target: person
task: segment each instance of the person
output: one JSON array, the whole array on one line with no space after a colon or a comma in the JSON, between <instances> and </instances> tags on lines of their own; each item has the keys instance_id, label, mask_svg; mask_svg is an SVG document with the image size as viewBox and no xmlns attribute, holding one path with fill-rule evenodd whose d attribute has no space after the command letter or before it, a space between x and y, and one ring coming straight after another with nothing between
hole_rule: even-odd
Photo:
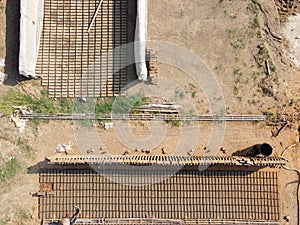
<instances>
[{"instance_id":1,"label":"person","mask_svg":"<svg viewBox=\"0 0 300 225\"><path fill-rule=\"evenodd\" d=\"M77 206L75 206L76 210L75 214L74 214L71 218L67 212L66 216L59 221L59 225L72 225L76 222L77 218L81 211L79 207Z\"/></svg>"}]
</instances>

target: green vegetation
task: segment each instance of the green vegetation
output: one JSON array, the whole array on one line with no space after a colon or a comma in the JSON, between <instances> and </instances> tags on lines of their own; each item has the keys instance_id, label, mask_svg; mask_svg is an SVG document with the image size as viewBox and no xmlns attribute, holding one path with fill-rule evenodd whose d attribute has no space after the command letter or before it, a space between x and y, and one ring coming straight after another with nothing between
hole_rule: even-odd
<instances>
[{"instance_id":1,"label":"green vegetation","mask_svg":"<svg viewBox=\"0 0 300 225\"><path fill-rule=\"evenodd\" d=\"M228 18L235 19L237 16L237 14L233 15L231 14L226 10L224 10L224 15L230 17Z\"/></svg>"},{"instance_id":2,"label":"green vegetation","mask_svg":"<svg viewBox=\"0 0 300 225\"><path fill-rule=\"evenodd\" d=\"M254 105L255 106L259 104L260 102L260 100L259 100L251 99L253 100L248 100L248 104L250 105Z\"/></svg>"},{"instance_id":3,"label":"green vegetation","mask_svg":"<svg viewBox=\"0 0 300 225\"><path fill-rule=\"evenodd\" d=\"M223 65L221 64L217 64L214 69L217 70L222 69Z\"/></svg>"},{"instance_id":4,"label":"green vegetation","mask_svg":"<svg viewBox=\"0 0 300 225\"><path fill-rule=\"evenodd\" d=\"M33 151L31 146L29 145L27 140L22 139L19 137L17 141L17 145L20 149L21 153L25 155L25 156L29 158L29 157L33 157L32 156Z\"/></svg>"},{"instance_id":5,"label":"green vegetation","mask_svg":"<svg viewBox=\"0 0 300 225\"><path fill-rule=\"evenodd\" d=\"M23 207L22 208L18 208L15 212L15 217L13 218L8 219L10 220L5 220L8 222L6 223L11 222L18 221L18 223L19 225L23 225L32 224L31 217L30 213ZM3 223L3 225L7 224L5 223ZM1 225L1 221L0 224ZM12 223L8 223L10 224Z\"/></svg>"},{"instance_id":6,"label":"green vegetation","mask_svg":"<svg viewBox=\"0 0 300 225\"><path fill-rule=\"evenodd\" d=\"M12 158L12 159L5 163L3 167L1 168L0 169L0 179L3 183L4 182L13 177L17 174L18 171L22 169L22 165L20 161L15 158Z\"/></svg>"},{"instance_id":7,"label":"green vegetation","mask_svg":"<svg viewBox=\"0 0 300 225\"><path fill-rule=\"evenodd\" d=\"M273 73L277 71L277 69L270 55L269 51L267 47L264 43L263 43L259 45L259 51L256 57L256 59L258 66L262 72L266 74L267 73L266 64L267 62L270 69L270 72L274 72ZM274 77L276 78L274 78L276 82L275 83L279 85L278 78ZM270 75L269 73L268 75Z\"/></svg>"},{"instance_id":8,"label":"green vegetation","mask_svg":"<svg viewBox=\"0 0 300 225\"><path fill-rule=\"evenodd\" d=\"M237 98L241 103L242 99L242 96L237 96Z\"/></svg>"},{"instance_id":9,"label":"green vegetation","mask_svg":"<svg viewBox=\"0 0 300 225\"><path fill-rule=\"evenodd\" d=\"M256 0L252 0L252 2L247 6L247 10L254 14L254 18L251 25L252 28L255 29L259 28L260 26L258 17L259 13L259 8L258 4Z\"/></svg>"},{"instance_id":10,"label":"green vegetation","mask_svg":"<svg viewBox=\"0 0 300 225\"><path fill-rule=\"evenodd\" d=\"M248 40L248 33L241 30L239 32L235 29L227 29L228 38L232 41L230 43L233 48L238 49L245 49L246 43L247 38Z\"/></svg>"},{"instance_id":11,"label":"green vegetation","mask_svg":"<svg viewBox=\"0 0 300 225\"><path fill-rule=\"evenodd\" d=\"M110 114L112 110L113 105L115 98L110 98L107 102L101 103L98 102L96 105L95 110L95 114L97 115L106 114Z\"/></svg>"},{"instance_id":12,"label":"green vegetation","mask_svg":"<svg viewBox=\"0 0 300 225\"><path fill-rule=\"evenodd\" d=\"M40 91L43 96L49 95L47 94L50 92L47 92L49 91L44 89Z\"/></svg>"},{"instance_id":13,"label":"green vegetation","mask_svg":"<svg viewBox=\"0 0 300 225\"><path fill-rule=\"evenodd\" d=\"M165 122L171 124L172 127L179 127L181 125L181 121L179 120L169 120Z\"/></svg>"},{"instance_id":14,"label":"green vegetation","mask_svg":"<svg viewBox=\"0 0 300 225\"><path fill-rule=\"evenodd\" d=\"M26 106L33 110L34 112L39 113L54 113L52 114L63 112L67 113L71 113L73 104L71 100L68 100L63 98L56 101L53 99L48 98L43 96L39 99L34 99L30 96L20 92L16 91L10 91L4 98L0 99L0 110L3 114L8 116L9 115L14 111L13 106Z\"/></svg>"},{"instance_id":15,"label":"green vegetation","mask_svg":"<svg viewBox=\"0 0 300 225\"><path fill-rule=\"evenodd\" d=\"M193 99L196 98L197 93L196 89L196 85L195 85L191 83L189 83L189 85L191 96Z\"/></svg>"},{"instance_id":16,"label":"green vegetation","mask_svg":"<svg viewBox=\"0 0 300 225\"><path fill-rule=\"evenodd\" d=\"M235 78L234 79L234 94L237 95L241 92L240 91L242 80L242 73L240 69L236 68L233 70L233 74ZM238 99L241 100L241 98L239 95Z\"/></svg>"},{"instance_id":17,"label":"green vegetation","mask_svg":"<svg viewBox=\"0 0 300 225\"><path fill-rule=\"evenodd\" d=\"M271 120L272 119L277 115L273 112L267 111L263 113L267 118L267 120Z\"/></svg>"},{"instance_id":18,"label":"green vegetation","mask_svg":"<svg viewBox=\"0 0 300 225\"><path fill-rule=\"evenodd\" d=\"M0 2L0 12L2 12L6 9L5 8L4 2Z\"/></svg>"},{"instance_id":19,"label":"green vegetation","mask_svg":"<svg viewBox=\"0 0 300 225\"><path fill-rule=\"evenodd\" d=\"M237 33L236 29L228 29L227 32L229 38L232 39L236 37L236 33Z\"/></svg>"},{"instance_id":20,"label":"green vegetation","mask_svg":"<svg viewBox=\"0 0 300 225\"><path fill-rule=\"evenodd\" d=\"M253 20L252 27L255 29L260 27L260 25L258 19L259 18L254 18Z\"/></svg>"},{"instance_id":21,"label":"green vegetation","mask_svg":"<svg viewBox=\"0 0 300 225\"><path fill-rule=\"evenodd\" d=\"M5 219L4 220L0 220L0 225L7 225L9 221L10 220Z\"/></svg>"},{"instance_id":22,"label":"green vegetation","mask_svg":"<svg viewBox=\"0 0 300 225\"><path fill-rule=\"evenodd\" d=\"M61 98L58 100L59 106L59 108L58 109L60 113L72 113L73 111L73 106L74 108L73 101L72 101L67 98Z\"/></svg>"},{"instance_id":23,"label":"green vegetation","mask_svg":"<svg viewBox=\"0 0 300 225\"><path fill-rule=\"evenodd\" d=\"M235 49L245 49L248 42L251 42L251 39L256 36L258 37L260 32L259 13L259 7L257 1L253 0L247 5L247 10L253 14L254 16L252 20L251 18L250 24L248 27L237 29L235 28L231 29L227 29L227 34L230 41L231 46ZM231 15L226 9L224 12L225 16L227 16L232 19L236 19L236 15Z\"/></svg>"},{"instance_id":24,"label":"green vegetation","mask_svg":"<svg viewBox=\"0 0 300 225\"><path fill-rule=\"evenodd\" d=\"M18 209L18 211L16 213L19 219L20 217L21 221L25 220L29 220L30 218L30 216L26 210L22 209Z\"/></svg>"},{"instance_id":25,"label":"green vegetation","mask_svg":"<svg viewBox=\"0 0 300 225\"><path fill-rule=\"evenodd\" d=\"M126 97L116 97L115 101L113 103L112 108L112 112L115 114L125 114L130 113L133 109L134 111L134 107L141 105L143 101L144 97L144 95L140 93L139 93Z\"/></svg>"},{"instance_id":26,"label":"green vegetation","mask_svg":"<svg viewBox=\"0 0 300 225\"><path fill-rule=\"evenodd\" d=\"M13 111L13 106L25 106L31 109L36 113L47 113L51 114L66 113L95 113L96 115L105 114L110 114L112 111L117 114L128 113L136 106L142 104L143 99L145 98L143 94L136 94L131 96L125 97L119 97L111 98L107 101L103 103L98 99L94 98L80 99L71 100L66 98L61 98L57 100L46 97L47 92L44 89L42 92L43 96L39 99L35 99L30 96L20 92L15 91L11 91L2 99L0 99L0 111L5 115L9 116ZM32 120L32 123L36 126L40 125L40 120Z\"/></svg>"},{"instance_id":27,"label":"green vegetation","mask_svg":"<svg viewBox=\"0 0 300 225\"><path fill-rule=\"evenodd\" d=\"M98 99L94 98L88 98L84 101L81 99L76 99L74 102L74 112L77 113L95 113L95 115L108 114L112 113L117 114L127 114L133 111L135 106L141 105L143 101L145 98L143 94L138 93L130 96L122 97L116 97L108 99L106 102L102 102Z\"/></svg>"},{"instance_id":28,"label":"green vegetation","mask_svg":"<svg viewBox=\"0 0 300 225\"><path fill-rule=\"evenodd\" d=\"M177 88L175 91L175 97L179 99L183 99L185 97L185 93L183 90L182 92L180 88Z\"/></svg>"},{"instance_id":29,"label":"green vegetation","mask_svg":"<svg viewBox=\"0 0 300 225\"><path fill-rule=\"evenodd\" d=\"M259 8L256 0L252 0L252 2L248 4L247 9L249 11L256 15L258 15L259 11Z\"/></svg>"},{"instance_id":30,"label":"green vegetation","mask_svg":"<svg viewBox=\"0 0 300 225\"><path fill-rule=\"evenodd\" d=\"M191 95L193 99L194 97L195 99L197 92L196 91L192 91Z\"/></svg>"}]
</instances>

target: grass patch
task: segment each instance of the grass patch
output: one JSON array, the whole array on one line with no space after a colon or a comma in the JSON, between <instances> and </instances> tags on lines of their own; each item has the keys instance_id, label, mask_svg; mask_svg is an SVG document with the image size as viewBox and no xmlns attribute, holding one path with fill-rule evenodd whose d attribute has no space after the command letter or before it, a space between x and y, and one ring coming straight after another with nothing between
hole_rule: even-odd
<instances>
[{"instance_id":1,"label":"grass patch","mask_svg":"<svg viewBox=\"0 0 300 225\"><path fill-rule=\"evenodd\" d=\"M214 69L217 70L222 69L223 65L221 64L217 64Z\"/></svg>"},{"instance_id":2,"label":"grass patch","mask_svg":"<svg viewBox=\"0 0 300 225\"><path fill-rule=\"evenodd\" d=\"M96 105L95 110L95 114L97 115L106 114L110 114L112 110L113 105L115 98L111 98L110 100L109 98L109 101L103 103L99 103L99 101Z\"/></svg>"},{"instance_id":3,"label":"grass patch","mask_svg":"<svg viewBox=\"0 0 300 225\"><path fill-rule=\"evenodd\" d=\"M169 121L165 121L173 127L179 127L181 125L181 121L179 120L167 120Z\"/></svg>"},{"instance_id":4,"label":"grass patch","mask_svg":"<svg viewBox=\"0 0 300 225\"><path fill-rule=\"evenodd\" d=\"M253 20L252 27L255 29L260 27L260 24L257 17L256 16Z\"/></svg>"},{"instance_id":5,"label":"grass patch","mask_svg":"<svg viewBox=\"0 0 300 225\"><path fill-rule=\"evenodd\" d=\"M234 86L234 94L237 95L239 94L240 90L239 91L239 87L236 83Z\"/></svg>"},{"instance_id":6,"label":"grass patch","mask_svg":"<svg viewBox=\"0 0 300 225\"><path fill-rule=\"evenodd\" d=\"M237 68L236 67L233 71L234 79L234 93L235 95L239 95L241 86L242 80L242 76L243 74L241 70ZM238 99L241 100L241 97L239 96Z\"/></svg>"},{"instance_id":7,"label":"grass patch","mask_svg":"<svg viewBox=\"0 0 300 225\"><path fill-rule=\"evenodd\" d=\"M16 91L10 91L5 97L0 100L0 110L3 114L7 116L11 114L14 111L13 106L26 106L33 110L36 113L49 113L54 114L62 112L63 113L71 113L73 109L73 102L70 100L63 98L62 98L57 101L53 99L44 96L39 99L35 99L30 96L20 92Z\"/></svg>"},{"instance_id":8,"label":"grass patch","mask_svg":"<svg viewBox=\"0 0 300 225\"><path fill-rule=\"evenodd\" d=\"M117 97L113 103L112 108L112 112L115 114L127 114L133 111L134 111L134 107L136 107L142 105L144 97L144 95L140 93L139 93L126 97Z\"/></svg>"},{"instance_id":9,"label":"grass patch","mask_svg":"<svg viewBox=\"0 0 300 225\"><path fill-rule=\"evenodd\" d=\"M227 29L227 33L229 40L230 38L230 43L233 48L238 49L244 49L246 45L246 40L248 39L247 34L248 36L247 32L245 32L239 31L239 32L235 29Z\"/></svg>"},{"instance_id":10,"label":"grass patch","mask_svg":"<svg viewBox=\"0 0 300 225\"><path fill-rule=\"evenodd\" d=\"M18 220L19 222L20 220L20 225L24 225L31 224L30 221L31 223L30 219L31 221L31 216L29 212L26 209L22 208L23 209L18 209L16 212L16 217Z\"/></svg>"},{"instance_id":11,"label":"grass patch","mask_svg":"<svg viewBox=\"0 0 300 225\"><path fill-rule=\"evenodd\" d=\"M197 93L196 91L192 91L191 96L193 98L195 98Z\"/></svg>"},{"instance_id":12,"label":"grass patch","mask_svg":"<svg viewBox=\"0 0 300 225\"><path fill-rule=\"evenodd\" d=\"M273 112L267 111L263 113L266 117L268 121L269 120L273 119L273 118L277 115Z\"/></svg>"},{"instance_id":13,"label":"grass patch","mask_svg":"<svg viewBox=\"0 0 300 225\"><path fill-rule=\"evenodd\" d=\"M21 153L25 155L25 156L29 158L32 157L33 150L31 146L29 145L27 140L24 140L19 137L17 141L17 145L20 149Z\"/></svg>"},{"instance_id":14,"label":"grass patch","mask_svg":"<svg viewBox=\"0 0 300 225\"><path fill-rule=\"evenodd\" d=\"M59 112L62 113L72 113L73 111L73 106L74 108L73 102L74 101L72 101L67 98L61 98L58 100L59 106Z\"/></svg>"},{"instance_id":15,"label":"grass patch","mask_svg":"<svg viewBox=\"0 0 300 225\"><path fill-rule=\"evenodd\" d=\"M230 14L231 13L226 10L223 11L225 12L223 12L225 16L227 16L232 19L235 19L237 16L237 14L234 15Z\"/></svg>"},{"instance_id":16,"label":"grass patch","mask_svg":"<svg viewBox=\"0 0 300 225\"><path fill-rule=\"evenodd\" d=\"M74 113L89 113L97 115L95 116L101 115L114 113L112 114L127 114L133 112L135 107L140 105L144 102L145 98L143 94L140 93L129 96L123 97L117 97L109 98L107 101L103 102L99 100L101 99L92 98L88 98L84 101L81 99L76 99L74 103Z\"/></svg>"},{"instance_id":17,"label":"grass patch","mask_svg":"<svg viewBox=\"0 0 300 225\"><path fill-rule=\"evenodd\" d=\"M237 33L236 29L227 29L227 33L229 38L232 39L236 37L236 33Z\"/></svg>"},{"instance_id":18,"label":"grass patch","mask_svg":"<svg viewBox=\"0 0 300 225\"><path fill-rule=\"evenodd\" d=\"M49 94L48 90L43 89L39 92L44 96L47 96Z\"/></svg>"},{"instance_id":19,"label":"grass patch","mask_svg":"<svg viewBox=\"0 0 300 225\"><path fill-rule=\"evenodd\" d=\"M113 109L115 113L127 113L135 106L140 104L144 98L144 94L136 94L131 96L125 97L120 97L112 98L108 101L104 103L100 103L96 98L88 98L84 101L81 99L77 99L73 101L67 98L61 98L57 100L52 99L44 96L39 99L34 99L30 96L16 91L10 91L4 98L0 100L0 111L4 114L8 116L14 111L13 106L26 106L33 110L33 112L38 113L47 113L51 114L66 113L85 113L106 114L110 114ZM43 94L46 95L46 90Z\"/></svg>"},{"instance_id":20,"label":"grass patch","mask_svg":"<svg viewBox=\"0 0 300 225\"><path fill-rule=\"evenodd\" d=\"M0 225L7 225L9 221L8 219L2 219L4 220L0 220Z\"/></svg>"},{"instance_id":21,"label":"grass patch","mask_svg":"<svg viewBox=\"0 0 300 225\"><path fill-rule=\"evenodd\" d=\"M5 10L5 6L3 2L0 2L0 12L3 12Z\"/></svg>"},{"instance_id":22,"label":"grass patch","mask_svg":"<svg viewBox=\"0 0 300 225\"><path fill-rule=\"evenodd\" d=\"M12 159L5 163L3 167L1 168L0 169L0 179L2 182L6 182L9 179L13 178L17 173L19 171L22 169L22 165L20 161L15 158L12 158Z\"/></svg>"},{"instance_id":23,"label":"grass patch","mask_svg":"<svg viewBox=\"0 0 300 225\"><path fill-rule=\"evenodd\" d=\"M196 98L197 94L197 92L196 89L195 91L196 87L194 84L190 83L189 84L189 85L191 96L193 99Z\"/></svg>"},{"instance_id":24,"label":"grass patch","mask_svg":"<svg viewBox=\"0 0 300 225\"><path fill-rule=\"evenodd\" d=\"M183 99L185 96L185 92L180 89L181 88L176 88L175 93L175 97L178 99Z\"/></svg>"},{"instance_id":25,"label":"grass patch","mask_svg":"<svg viewBox=\"0 0 300 225\"><path fill-rule=\"evenodd\" d=\"M19 209L16 214L17 214L17 217L22 220L27 220L31 219L30 215L29 214L26 210L22 209Z\"/></svg>"},{"instance_id":26,"label":"grass patch","mask_svg":"<svg viewBox=\"0 0 300 225\"><path fill-rule=\"evenodd\" d=\"M247 9L249 11L256 15L259 13L259 8L257 4L257 1L253 0L252 1L252 2L248 4Z\"/></svg>"}]
</instances>

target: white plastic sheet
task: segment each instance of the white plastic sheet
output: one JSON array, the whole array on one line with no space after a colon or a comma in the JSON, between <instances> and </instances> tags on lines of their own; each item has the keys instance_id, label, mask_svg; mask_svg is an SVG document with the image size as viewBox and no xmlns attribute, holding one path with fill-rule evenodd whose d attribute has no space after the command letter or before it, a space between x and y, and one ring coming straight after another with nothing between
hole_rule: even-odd
<instances>
[{"instance_id":1,"label":"white plastic sheet","mask_svg":"<svg viewBox=\"0 0 300 225\"><path fill-rule=\"evenodd\" d=\"M4 58L0 58L0 67L5 67L5 59Z\"/></svg>"},{"instance_id":2,"label":"white plastic sheet","mask_svg":"<svg viewBox=\"0 0 300 225\"><path fill-rule=\"evenodd\" d=\"M139 80L143 81L147 81L147 74L146 59L145 61L146 55L146 43L147 23L147 0L137 0L137 14L136 23L135 38L135 42L134 46L135 50L135 58L137 75Z\"/></svg>"},{"instance_id":3,"label":"white plastic sheet","mask_svg":"<svg viewBox=\"0 0 300 225\"><path fill-rule=\"evenodd\" d=\"M20 29L20 42L19 65L19 73L24 76L30 78L36 76L35 71L37 61L40 39L43 25L44 7L44 0L21 0L21 6Z\"/></svg>"},{"instance_id":4,"label":"white plastic sheet","mask_svg":"<svg viewBox=\"0 0 300 225\"><path fill-rule=\"evenodd\" d=\"M287 23L286 21L285 25L283 29L283 32L286 38L289 42L289 50L291 58L299 69L300 67L300 14L296 14L298 15L291 16L289 17Z\"/></svg>"},{"instance_id":5,"label":"white plastic sheet","mask_svg":"<svg viewBox=\"0 0 300 225\"><path fill-rule=\"evenodd\" d=\"M0 85L2 85L7 78L8 77L7 74L0 72Z\"/></svg>"}]
</instances>

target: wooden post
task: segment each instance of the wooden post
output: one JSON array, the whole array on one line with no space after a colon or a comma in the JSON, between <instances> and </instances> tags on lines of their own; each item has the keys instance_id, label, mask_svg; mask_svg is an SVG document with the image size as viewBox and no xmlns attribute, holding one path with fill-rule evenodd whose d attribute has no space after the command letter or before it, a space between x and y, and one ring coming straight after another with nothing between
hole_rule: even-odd
<instances>
[{"instance_id":1,"label":"wooden post","mask_svg":"<svg viewBox=\"0 0 300 225\"><path fill-rule=\"evenodd\" d=\"M271 73L269 64L268 60L265 60L266 69L267 75L270 75Z\"/></svg>"}]
</instances>

